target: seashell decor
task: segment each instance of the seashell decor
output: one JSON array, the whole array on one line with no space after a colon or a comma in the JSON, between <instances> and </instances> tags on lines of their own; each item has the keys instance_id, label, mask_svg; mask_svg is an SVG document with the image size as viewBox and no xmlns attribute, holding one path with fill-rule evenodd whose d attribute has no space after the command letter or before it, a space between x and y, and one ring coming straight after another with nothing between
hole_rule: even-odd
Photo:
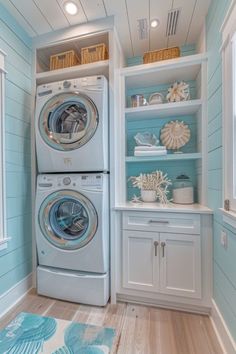
<instances>
[{"instance_id":1,"label":"seashell decor","mask_svg":"<svg viewBox=\"0 0 236 354\"><path fill-rule=\"evenodd\" d=\"M138 146L153 146L158 145L159 141L155 135L151 133L147 132L143 132L145 133L137 133L134 137L135 141Z\"/></svg>"},{"instance_id":2,"label":"seashell decor","mask_svg":"<svg viewBox=\"0 0 236 354\"><path fill-rule=\"evenodd\" d=\"M185 101L189 99L190 98L189 85L186 83L182 81L180 82L176 82L168 89L168 93L166 97L167 101L170 102L176 102Z\"/></svg>"},{"instance_id":3,"label":"seashell decor","mask_svg":"<svg viewBox=\"0 0 236 354\"><path fill-rule=\"evenodd\" d=\"M162 130L161 129L161 133L160 138L162 143L167 149L176 150L177 150L184 146L190 139L191 134L188 125L186 125L183 121L181 122L177 120L176 121L172 121L166 124Z\"/></svg>"}]
</instances>

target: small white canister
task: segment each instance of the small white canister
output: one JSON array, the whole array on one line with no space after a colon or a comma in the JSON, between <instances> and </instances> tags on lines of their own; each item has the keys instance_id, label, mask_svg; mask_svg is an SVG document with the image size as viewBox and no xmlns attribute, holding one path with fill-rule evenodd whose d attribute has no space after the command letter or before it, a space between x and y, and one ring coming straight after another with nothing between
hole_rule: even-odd
<instances>
[{"instance_id":1,"label":"small white canister","mask_svg":"<svg viewBox=\"0 0 236 354\"><path fill-rule=\"evenodd\" d=\"M178 176L174 182L173 185L173 191L172 189L173 197L173 203L180 204L193 204L194 202L194 190L193 185L189 177L183 174L179 176Z\"/></svg>"}]
</instances>

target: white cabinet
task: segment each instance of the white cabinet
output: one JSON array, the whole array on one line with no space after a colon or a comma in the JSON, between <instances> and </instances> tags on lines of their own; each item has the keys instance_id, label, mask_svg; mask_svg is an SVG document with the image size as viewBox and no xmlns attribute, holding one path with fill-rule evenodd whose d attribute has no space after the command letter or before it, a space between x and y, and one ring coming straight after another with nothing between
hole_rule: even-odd
<instances>
[{"instance_id":1,"label":"white cabinet","mask_svg":"<svg viewBox=\"0 0 236 354\"><path fill-rule=\"evenodd\" d=\"M132 214L132 221L138 221L133 226L134 230L130 230L131 223L129 223L131 216L127 213L123 219L123 252L122 271L123 287L129 289L160 293L191 298L201 298L201 240L200 233L196 233L196 229L200 231L200 219L187 215L183 218L179 218L179 232L169 232L171 221L167 223L168 219L167 214L163 220L163 217L158 219L158 214L155 220L151 217L151 224L141 215ZM191 234L184 233L183 229L187 225L195 225L195 233ZM143 220L147 221L146 231L143 231ZM172 215L170 219L174 219L176 224L177 215ZM183 224L181 226L181 219ZM148 224L152 230L149 229Z\"/></svg>"},{"instance_id":2,"label":"white cabinet","mask_svg":"<svg viewBox=\"0 0 236 354\"><path fill-rule=\"evenodd\" d=\"M159 287L159 242L155 233L151 232L129 231L124 231L123 236L123 286L127 288L148 291L157 291Z\"/></svg>"},{"instance_id":3,"label":"white cabinet","mask_svg":"<svg viewBox=\"0 0 236 354\"><path fill-rule=\"evenodd\" d=\"M161 254L160 258L161 262L160 267L160 284L161 292L166 294L186 296L186 297L201 298L201 260L200 235L186 235L166 233L160 233L160 250Z\"/></svg>"}]
</instances>

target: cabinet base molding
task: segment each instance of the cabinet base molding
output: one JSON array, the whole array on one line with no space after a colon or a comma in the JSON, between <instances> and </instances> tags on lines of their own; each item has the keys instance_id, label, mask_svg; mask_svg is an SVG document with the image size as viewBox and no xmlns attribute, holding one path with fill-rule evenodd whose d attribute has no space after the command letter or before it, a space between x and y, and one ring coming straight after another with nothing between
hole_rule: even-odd
<instances>
[{"instance_id":1,"label":"cabinet base molding","mask_svg":"<svg viewBox=\"0 0 236 354\"><path fill-rule=\"evenodd\" d=\"M217 305L213 299L212 300L212 308L210 318L216 334L221 345L224 354L235 354L236 352L236 343L233 338L231 334Z\"/></svg>"},{"instance_id":2,"label":"cabinet base molding","mask_svg":"<svg viewBox=\"0 0 236 354\"><path fill-rule=\"evenodd\" d=\"M206 306L191 305L175 302L166 301L149 299L147 298L130 295L122 294L117 294L117 301L126 302L148 306L159 307L161 308L175 310L199 314L210 315L211 311L211 308Z\"/></svg>"}]
</instances>

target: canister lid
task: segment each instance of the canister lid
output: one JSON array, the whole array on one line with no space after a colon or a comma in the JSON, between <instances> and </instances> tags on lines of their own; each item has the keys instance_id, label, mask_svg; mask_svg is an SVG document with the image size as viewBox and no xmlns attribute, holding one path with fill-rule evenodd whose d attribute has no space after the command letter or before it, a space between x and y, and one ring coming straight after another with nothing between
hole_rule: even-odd
<instances>
[{"instance_id":1,"label":"canister lid","mask_svg":"<svg viewBox=\"0 0 236 354\"><path fill-rule=\"evenodd\" d=\"M176 179L181 180L190 180L189 176L185 175L186 174L182 174L178 176L177 175Z\"/></svg>"}]
</instances>

